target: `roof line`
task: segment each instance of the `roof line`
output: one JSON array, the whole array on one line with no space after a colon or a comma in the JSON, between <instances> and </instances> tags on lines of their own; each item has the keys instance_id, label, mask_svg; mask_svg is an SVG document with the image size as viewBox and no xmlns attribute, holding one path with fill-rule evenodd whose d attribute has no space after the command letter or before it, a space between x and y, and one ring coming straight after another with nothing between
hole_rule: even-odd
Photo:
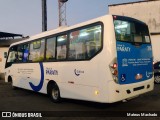
<instances>
[{"instance_id":1,"label":"roof line","mask_svg":"<svg viewBox=\"0 0 160 120\"><path fill-rule=\"evenodd\" d=\"M133 2L125 3L115 4L107 5L110 6L115 6L122 5L131 4L138 3L147 2L160 1L158 0L149 0L145 1L141 1Z\"/></svg>"},{"instance_id":2,"label":"roof line","mask_svg":"<svg viewBox=\"0 0 160 120\"><path fill-rule=\"evenodd\" d=\"M15 37L23 37L23 35L21 34L17 34L5 32L0 32L0 38L4 38Z\"/></svg>"},{"instance_id":3,"label":"roof line","mask_svg":"<svg viewBox=\"0 0 160 120\"><path fill-rule=\"evenodd\" d=\"M151 32L153 33L149 33L152 35L160 35L160 32Z\"/></svg>"}]
</instances>

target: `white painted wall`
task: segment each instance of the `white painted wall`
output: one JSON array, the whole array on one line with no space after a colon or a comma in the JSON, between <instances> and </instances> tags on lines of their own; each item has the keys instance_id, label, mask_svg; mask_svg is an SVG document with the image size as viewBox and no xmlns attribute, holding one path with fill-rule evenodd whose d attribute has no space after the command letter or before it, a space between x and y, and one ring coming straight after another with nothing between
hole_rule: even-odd
<instances>
[{"instance_id":1,"label":"white painted wall","mask_svg":"<svg viewBox=\"0 0 160 120\"><path fill-rule=\"evenodd\" d=\"M152 44L153 54L154 58L154 62L160 61L160 35L153 35L151 36Z\"/></svg>"}]
</instances>

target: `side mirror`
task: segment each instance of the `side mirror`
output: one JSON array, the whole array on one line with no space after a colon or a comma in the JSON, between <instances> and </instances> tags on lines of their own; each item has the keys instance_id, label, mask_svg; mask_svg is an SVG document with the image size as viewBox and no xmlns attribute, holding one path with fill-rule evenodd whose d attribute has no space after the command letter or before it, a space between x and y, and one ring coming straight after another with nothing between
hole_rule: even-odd
<instances>
[{"instance_id":1,"label":"side mirror","mask_svg":"<svg viewBox=\"0 0 160 120\"><path fill-rule=\"evenodd\" d=\"M4 58L7 58L7 52L4 52Z\"/></svg>"}]
</instances>

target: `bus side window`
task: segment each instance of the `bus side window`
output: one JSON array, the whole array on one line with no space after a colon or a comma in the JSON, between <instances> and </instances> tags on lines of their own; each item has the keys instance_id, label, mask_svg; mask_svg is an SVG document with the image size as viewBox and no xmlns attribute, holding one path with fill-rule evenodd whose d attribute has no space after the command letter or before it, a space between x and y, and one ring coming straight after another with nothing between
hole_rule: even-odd
<instances>
[{"instance_id":1,"label":"bus side window","mask_svg":"<svg viewBox=\"0 0 160 120\"><path fill-rule=\"evenodd\" d=\"M63 36L58 36L57 39L57 58L58 60L62 60L66 59L67 49L67 45L66 47L67 41L67 35L61 35Z\"/></svg>"},{"instance_id":2,"label":"bus side window","mask_svg":"<svg viewBox=\"0 0 160 120\"><path fill-rule=\"evenodd\" d=\"M25 44L24 46L23 55L23 62L27 62L28 61L29 51L29 44Z\"/></svg>"},{"instance_id":3,"label":"bus side window","mask_svg":"<svg viewBox=\"0 0 160 120\"><path fill-rule=\"evenodd\" d=\"M70 34L70 38L69 53L69 59L74 60L81 60L88 59L94 56L99 51L102 46L101 43L102 43L101 32L101 25L95 25L97 26L90 27L83 29L71 32Z\"/></svg>"},{"instance_id":4,"label":"bus side window","mask_svg":"<svg viewBox=\"0 0 160 120\"><path fill-rule=\"evenodd\" d=\"M7 63L12 63L16 62L17 56L17 46L12 46L14 47L11 47L9 51L9 55L7 61Z\"/></svg>"},{"instance_id":5,"label":"bus side window","mask_svg":"<svg viewBox=\"0 0 160 120\"><path fill-rule=\"evenodd\" d=\"M18 52L17 58L17 62L21 62L22 61L23 53L23 45L19 45L18 48L17 52Z\"/></svg>"},{"instance_id":6,"label":"bus side window","mask_svg":"<svg viewBox=\"0 0 160 120\"><path fill-rule=\"evenodd\" d=\"M86 49L86 45L84 40L80 38L82 37L81 36L85 35L85 33L84 35L82 31L84 30L76 30L78 31L74 31L70 33L70 38L69 53L69 58L70 60L85 59L86 57L86 51L87 53Z\"/></svg>"},{"instance_id":7,"label":"bus side window","mask_svg":"<svg viewBox=\"0 0 160 120\"><path fill-rule=\"evenodd\" d=\"M56 58L55 53L56 39L56 37L51 38L47 39L46 52L46 60L54 60Z\"/></svg>"},{"instance_id":8,"label":"bus side window","mask_svg":"<svg viewBox=\"0 0 160 120\"><path fill-rule=\"evenodd\" d=\"M35 62L39 62L44 60L44 53L45 45L45 41L43 38L42 40L38 40L31 43L30 45L30 49L29 52L30 50L29 57L29 61Z\"/></svg>"}]
</instances>

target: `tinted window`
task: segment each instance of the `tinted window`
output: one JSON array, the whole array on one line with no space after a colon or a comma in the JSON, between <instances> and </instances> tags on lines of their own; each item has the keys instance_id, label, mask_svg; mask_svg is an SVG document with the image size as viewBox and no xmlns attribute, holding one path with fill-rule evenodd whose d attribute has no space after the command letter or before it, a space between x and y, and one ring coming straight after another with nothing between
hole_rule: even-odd
<instances>
[{"instance_id":1,"label":"tinted window","mask_svg":"<svg viewBox=\"0 0 160 120\"><path fill-rule=\"evenodd\" d=\"M150 43L150 40L149 33L147 25L144 24L140 22L135 21L119 20L115 19L117 20L114 20L115 31L116 37L117 40L129 42L147 43Z\"/></svg>"},{"instance_id":2,"label":"tinted window","mask_svg":"<svg viewBox=\"0 0 160 120\"><path fill-rule=\"evenodd\" d=\"M96 26L87 28L71 32L69 38L70 36L69 53L69 59L76 60L87 59L92 57L101 49L102 45L101 46L102 40L101 35L102 29L100 25L98 25Z\"/></svg>"},{"instance_id":3,"label":"tinted window","mask_svg":"<svg viewBox=\"0 0 160 120\"><path fill-rule=\"evenodd\" d=\"M46 52L46 60L51 60L56 58L55 54L56 42L56 37L51 38L47 39Z\"/></svg>"},{"instance_id":4,"label":"tinted window","mask_svg":"<svg viewBox=\"0 0 160 120\"><path fill-rule=\"evenodd\" d=\"M17 53L18 51L17 62L21 62L23 57L23 54L24 50L23 45L19 45L18 48Z\"/></svg>"},{"instance_id":5,"label":"tinted window","mask_svg":"<svg viewBox=\"0 0 160 120\"><path fill-rule=\"evenodd\" d=\"M30 44L30 49L29 60L35 62L43 61L44 59L44 54L45 44L45 40L37 40L39 41L35 41Z\"/></svg>"},{"instance_id":6,"label":"tinted window","mask_svg":"<svg viewBox=\"0 0 160 120\"><path fill-rule=\"evenodd\" d=\"M61 60L66 59L67 49L67 35L61 35L63 36L58 36L57 39L57 59Z\"/></svg>"},{"instance_id":7,"label":"tinted window","mask_svg":"<svg viewBox=\"0 0 160 120\"><path fill-rule=\"evenodd\" d=\"M12 62L10 63L16 62L17 58L17 46L14 46L10 48L9 53L8 59L7 62Z\"/></svg>"},{"instance_id":8,"label":"tinted window","mask_svg":"<svg viewBox=\"0 0 160 120\"><path fill-rule=\"evenodd\" d=\"M23 62L27 62L28 61L29 51L29 44L26 44L22 47L24 47L23 54Z\"/></svg>"}]
</instances>

